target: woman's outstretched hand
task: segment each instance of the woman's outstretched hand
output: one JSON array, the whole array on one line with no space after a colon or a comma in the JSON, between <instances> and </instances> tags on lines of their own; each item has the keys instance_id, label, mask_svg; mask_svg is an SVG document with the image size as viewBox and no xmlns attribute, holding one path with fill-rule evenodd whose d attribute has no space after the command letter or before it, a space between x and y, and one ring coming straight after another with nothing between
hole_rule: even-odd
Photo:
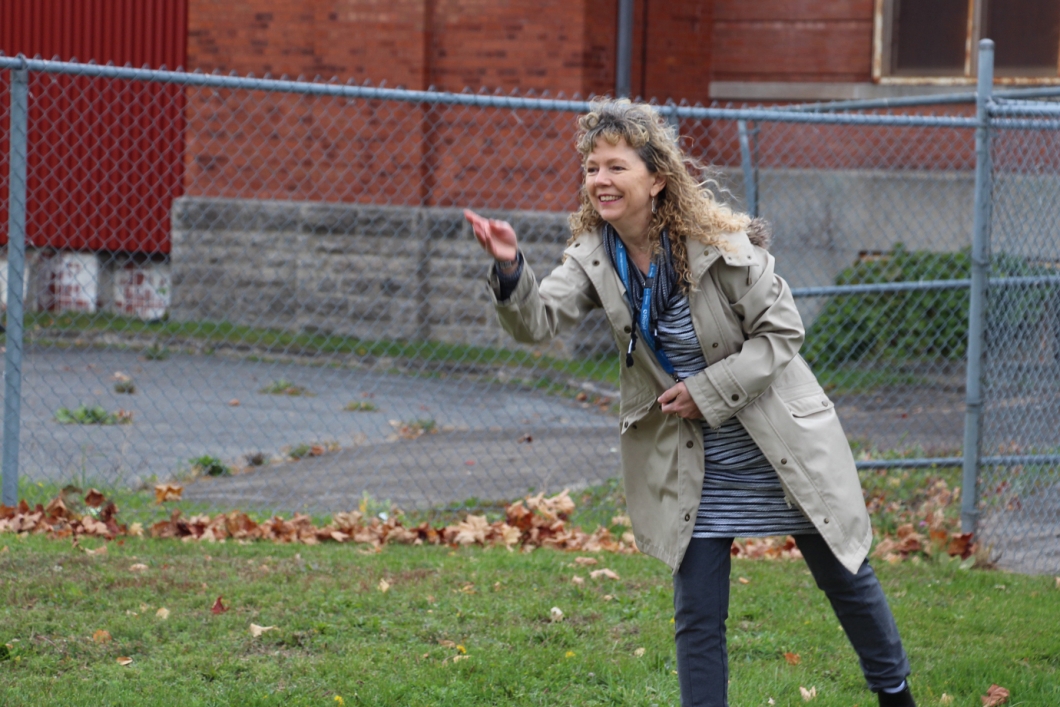
<instances>
[{"instance_id":1,"label":"woman's outstretched hand","mask_svg":"<svg viewBox=\"0 0 1060 707\"><path fill-rule=\"evenodd\" d=\"M680 382L663 393L657 400L661 405L661 411L666 414L673 414L686 419L701 419L703 416L687 388L685 382Z\"/></svg>"},{"instance_id":2,"label":"woman's outstretched hand","mask_svg":"<svg viewBox=\"0 0 1060 707\"><path fill-rule=\"evenodd\" d=\"M485 218L465 208L463 214L472 227L475 235L483 249L498 261L511 261L516 259L518 251L516 235L509 222Z\"/></svg>"}]
</instances>

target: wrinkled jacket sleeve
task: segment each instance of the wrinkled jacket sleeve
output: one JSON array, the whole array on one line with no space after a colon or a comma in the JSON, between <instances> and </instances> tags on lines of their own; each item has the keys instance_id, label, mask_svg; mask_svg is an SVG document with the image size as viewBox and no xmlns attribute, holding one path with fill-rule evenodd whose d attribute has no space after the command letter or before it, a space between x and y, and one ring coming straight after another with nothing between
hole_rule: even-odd
<instances>
[{"instance_id":1,"label":"wrinkled jacket sleeve","mask_svg":"<svg viewBox=\"0 0 1060 707\"><path fill-rule=\"evenodd\" d=\"M489 283L489 292L496 309L502 327L519 342L534 343L550 339L571 328L593 309L600 306L592 283L580 265L572 258L568 258L539 283L529 264L524 262L521 276L515 290L506 301L498 301L499 283L494 269L490 268Z\"/></svg>"},{"instance_id":2,"label":"wrinkled jacket sleeve","mask_svg":"<svg viewBox=\"0 0 1060 707\"><path fill-rule=\"evenodd\" d=\"M765 391L798 353L804 339L805 331L788 284L774 272L775 259L766 251L755 247L751 268L729 266L720 260L711 275L741 323L745 339L739 351L713 364L684 382L708 424L715 429Z\"/></svg>"}]
</instances>

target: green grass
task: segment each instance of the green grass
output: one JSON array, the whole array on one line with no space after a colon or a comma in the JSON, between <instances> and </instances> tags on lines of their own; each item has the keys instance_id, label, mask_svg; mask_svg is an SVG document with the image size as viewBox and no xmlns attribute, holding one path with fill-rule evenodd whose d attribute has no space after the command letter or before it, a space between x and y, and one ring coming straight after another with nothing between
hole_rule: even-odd
<instances>
[{"instance_id":1,"label":"green grass","mask_svg":"<svg viewBox=\"0 0 1060 707\"><path fill-rule=\"evenodd\" d=\"M231 474L231 469L218 458L210 455L204 455L189 460L192 470L196 475L200 474L210 476L227 476Z\"/></svg>"},{"instance_id":2,"label":"green grass","mask_svg":"<svg viewBox=\"0 0 1060 707\"><path fill-rule=\"evenodd\" d=\"M102 425L127 424L132 422L132 415L120 411L116 413L111 413L101 406L87 406L83 404L72 410L63 406L57 410L54 416L55 421L61 424Z\"/></svg>"},{"instance_id":3,"label":"green grass","mask_svg":"<svg viewBox=\"0 0 1060 707\"><path fill-rule=\"evenodd\" d=\"M599 556L601 564L619 573L619 581L592 581L568 553L394 546L369 555L352 546L202 544L132 538L110 544L105 555L88 556L65 541L0 535L0 640L10 644L8 659L0 662L0 705L335 705L339 695L346 705L644 705L677 705L670 576L663 564L644 556ZM914 667L912 682L921 705L937 705L943 692L955 697L955 707L975 706L992 682L1012 690L1011 705L1060 705L1060 634L1055 630L1060 600L1052 578L959 570L953 561L879 567ZM826 602L800 562L734 562L729 626L732 705L802 705L798 686L816 687L820 707L868 707L876 701L864 688L856 660ZM229 611L214 616L209 607L222 595ZM250 623L278 628L253 639ZM562 623L548 620L553 605L564 611ZM110 633L108 644L91 640L99 629ZM787 665L783 653L798 653L800 665ZM570 583L575 573L586 578L584 586ZM127 668L115 662L122 655L133 659ZM155 616L159 608L169 609L168 621Z\"/></svg>"}]
</instances>

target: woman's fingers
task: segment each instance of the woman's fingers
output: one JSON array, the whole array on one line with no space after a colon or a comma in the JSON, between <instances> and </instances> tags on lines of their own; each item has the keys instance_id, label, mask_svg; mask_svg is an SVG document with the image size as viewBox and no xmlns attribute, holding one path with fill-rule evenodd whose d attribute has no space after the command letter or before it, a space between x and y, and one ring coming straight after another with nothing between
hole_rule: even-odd
<instances>
[{"instance_id":1,"label":"woman's fingers","mask_svg":"<svg viewBox=\"0 0 1060 707\"><path fill-rule=\"evenodd\" d=\"M664 392L658 399L663 413L674 414L687 419L702 419L702 414L684 383L680 382Z\"/></svg>"},{"instance_id":2,"label":"woman's fingers","mask_svg":"<svg viewBox=\"0 0 1060 707\"><path fill-rule=\"evenodd\" d=\"M473 233L483 249L493 255L494 251L488 221L472 211L465 208L463 214L472 227Z\"/></svg>"},{"instance_id":3,"label":"woman's fingers","mask_svg":"<svg viewBox=\"0 0 1060 707\"><path fill-rule=\"evenodd\" d=\"M512 260L516 257L517 249L517 238L514 230L508 222L504 221L484 218L469 209L465 209L463 213L466 219L471 225L474 233L481 246L494 258L500 260Z\"/></svg>"}]
</instances>

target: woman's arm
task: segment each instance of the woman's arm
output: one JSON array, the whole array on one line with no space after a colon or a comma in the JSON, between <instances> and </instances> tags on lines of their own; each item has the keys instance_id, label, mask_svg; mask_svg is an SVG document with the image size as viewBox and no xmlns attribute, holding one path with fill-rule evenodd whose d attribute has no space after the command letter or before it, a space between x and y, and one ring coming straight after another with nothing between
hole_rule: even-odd
<instances>
[{"instance_id":1,"label":"woman's arm","mask_svg":"<svg viewBox=\"0 0 1060 707\"><path fill-rule=\"evenodd\" d=\"M568 258L539 284L532 270L519 253L516 234L508 222L484 218L466 209L464 214L482 248L497 261L489 272L490 293L503 328L519 342L536 343L550 339L577 323L592 309L599 306L590 280L580 266Z\"/></svg>"},{"instance_id":2,"label":"woman's arm","mask_svg":"<svg viewBox=\"0 0 1060 707\"><path fill-rule=\"evenodd\" d=\"M521 265L521 275L513 291L507 299L502 301L499 297L499 279L495 269L491 268L489 277L490 291L502 327L518 341L525 343L535 343L548 340L571 328L590 311L600 306L596 298L595 288L582 268L572 258L568 258L539 283L531 267L524 261Z\"/></svg>"}]
</instances>

